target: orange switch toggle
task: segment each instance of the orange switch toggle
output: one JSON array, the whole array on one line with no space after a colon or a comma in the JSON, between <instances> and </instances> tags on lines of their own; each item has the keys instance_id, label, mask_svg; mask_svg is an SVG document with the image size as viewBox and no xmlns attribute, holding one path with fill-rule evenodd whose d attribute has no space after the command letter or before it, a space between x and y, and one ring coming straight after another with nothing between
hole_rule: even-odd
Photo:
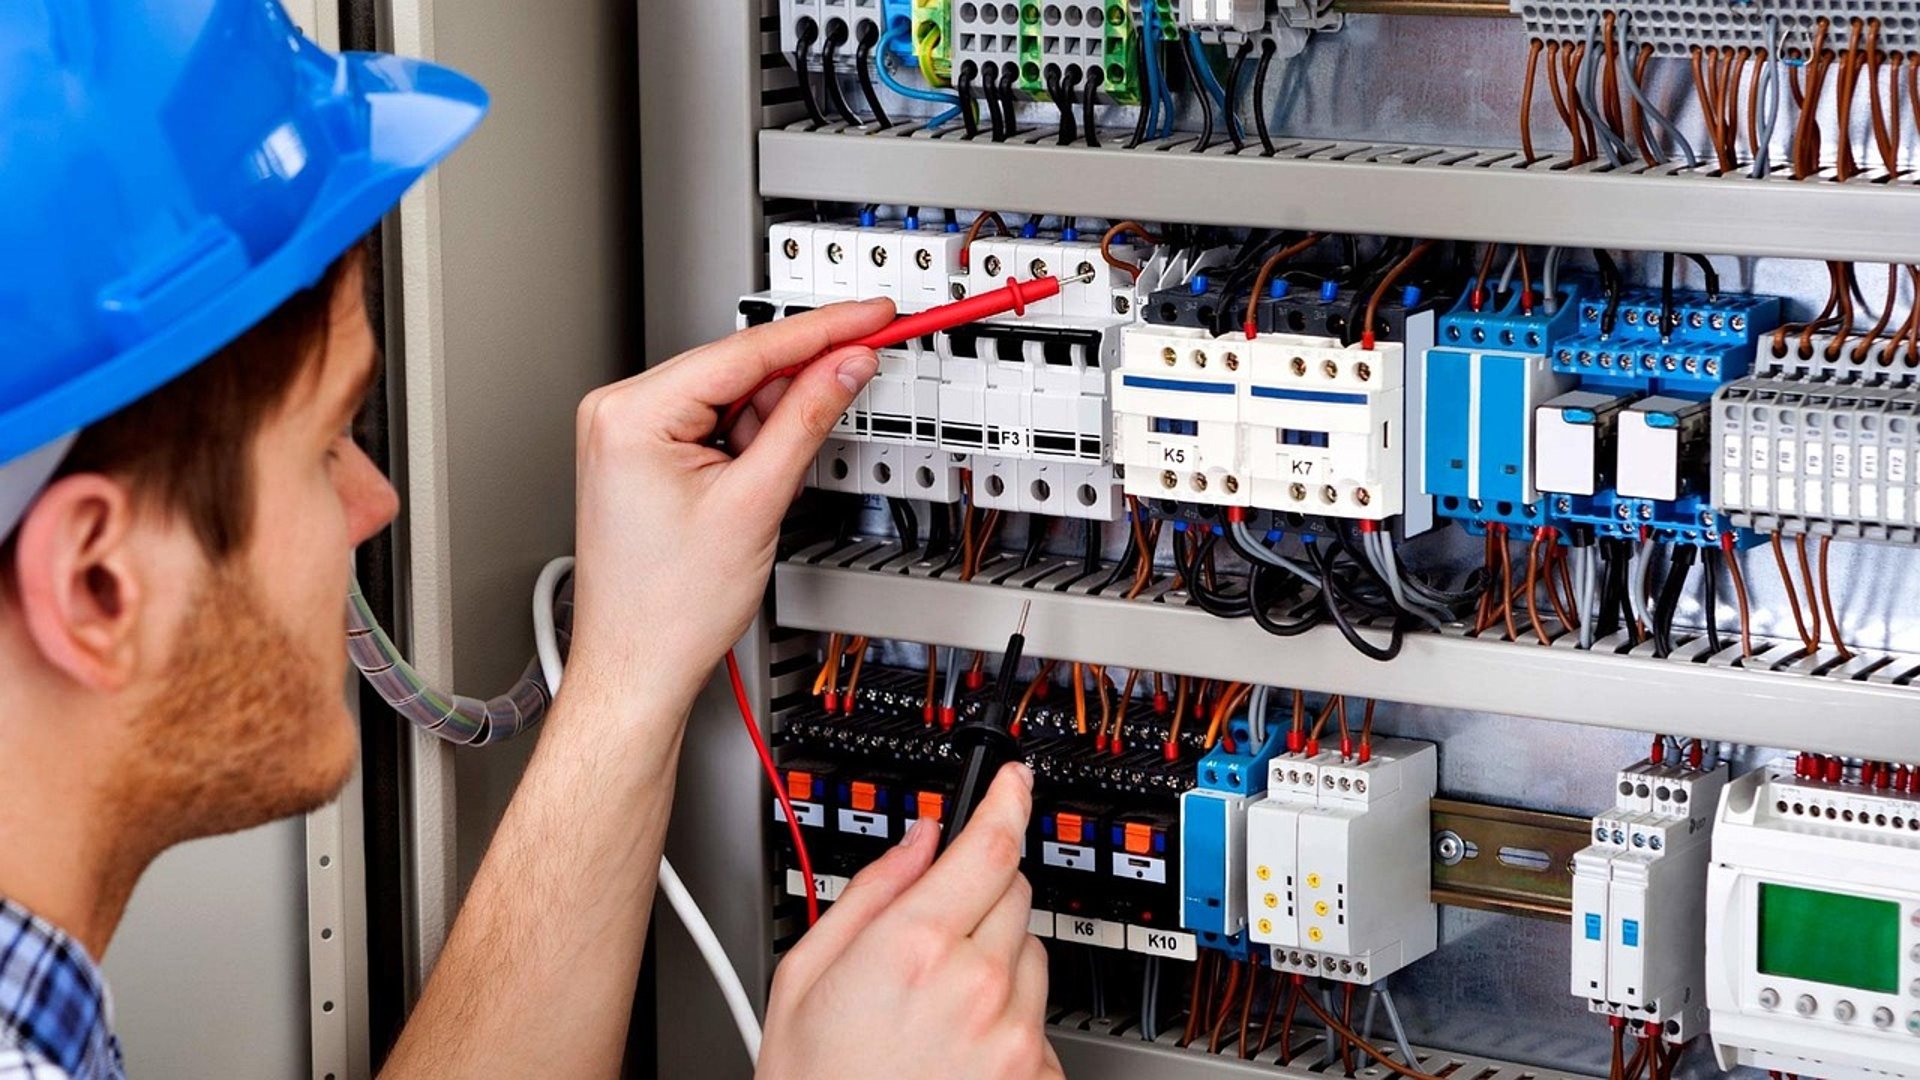
<instances>
[{"instance_id":1,"label":"orange switch toggle","mask_svg":"<svg viewBox=\"0 0 1920 1080\"><path fill-rule=\"evenodd\" d=\"M917 797L918 818L939 822L942 818L942 814L944 798L939 792L920 792Z\"/></svg>"},{"instance_id":2,"label":"orange switch toggle","mask_svg":"<svg viewBox=\"0 0 1920 1080\"><path fill-rule=\"evenodd\" d=\"M1146 854L1151 851L1153 830L1150 825L1142 823L1127 823L1125 826L1124 843L1125 850L1131 854Z\"/></svg>"},{"instance_id":3,"label":"orange switch toggle","mask_svg":"<svg viewBox=\"0 0 1920 1080\"><path fill-rule=\"evenodd\" d=\"M805 771L795 770L789 772L787 776L788 795L790 799L801 801L811 801L812 797L814 779L811 773Z\"/></svg>"},{"instance_id":4,"label":"orange switch toggle","mask_svg":"<svg viewBox=\"0 0 1920 1080\"><path fill-rule=\"evenodd\" d=\"M1063 843L1078 844L1083 843L1084 824L1082 815L1062 812L1056 815L1056 829L1059 841Z\"/></svg>"},{"instance_id":5,"label":"orange switch toggle","mask_svg":"<svg viewBox=\"0 0 1920 1080\"><path fill-rule=\"evenodd\" d=\"M854 810L862 812L873 812L876 802L876 789L873 783L856 781L851 784L851 798Z\"/></svg>"}]
</instances>

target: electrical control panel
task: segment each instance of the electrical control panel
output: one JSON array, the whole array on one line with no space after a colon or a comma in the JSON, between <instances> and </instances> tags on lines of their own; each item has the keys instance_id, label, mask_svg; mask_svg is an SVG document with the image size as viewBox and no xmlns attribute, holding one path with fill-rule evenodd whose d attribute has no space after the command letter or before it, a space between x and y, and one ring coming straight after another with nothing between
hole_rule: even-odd
<instances>
[{"instance_id":1,"label":"electrical control panel","mask_svg":"<svg viewBox=\"0 0 1920 1080\"><path fill-rule=\"evenodd\" d=\"M1592 843L1574 857L1573 882L1571 989L1594 1012L1625 1019L1632 1027L1657 1030L1668 1043L1682 1045L1705 1029L1704 913L1698 899L1704 890L1715 809L1731 772L1726 765L1705 768L1687 763L1648 759L1618 773L1614 809L1592 820Z\"/></svg>"},{"instance_id":2,"label":"electrical control panel","mask_svg":"<svg viewBox=\"0 0 1920 1080\"><path fill-rule=\"evenodd\" d=\"M1861 766L1804 755L1747 774L1727 787L1719 806L1706 896L1708 989L1714 1044L1720 1063L1847 1080L1920 1077L1920 795L1910 770L1872 763Z\"/></svg>"},{"instance_id":3,"label":"electrical control panel","mask_svg":"<svg viewBox=\"0 0 1920 1080\"><path fill-rule=\"evenodd\" d=\"M1432 744L1395 739L1377 742L1368 761L1331 752L1279 755L1269 764L1267 796L1247 809L1247 893L1252 942L1268 947L1274 969L1369 986L1434 951L1438 919L1430 897L1429 809L1436 782L1436 750Z\"/></svg>"}]
</instances>

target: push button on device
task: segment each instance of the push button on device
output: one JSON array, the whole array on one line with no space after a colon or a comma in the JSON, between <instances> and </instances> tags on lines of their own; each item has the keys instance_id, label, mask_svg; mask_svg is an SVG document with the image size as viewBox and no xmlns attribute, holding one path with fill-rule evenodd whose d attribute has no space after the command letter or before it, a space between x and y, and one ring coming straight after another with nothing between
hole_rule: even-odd
<instances>
[{"instance_id":1,"label":"push button on device","mask_svg":"<svg viewBox=\"0 0 1920 1080\"><path fill-rule=\"evenodd\" d=\"M1796 1004L1796 1011L1803 1016L1811 1016L1818 1010L1818 1003L1814 996L1803 994L1798 997Z\"/></svg>"},{"instance_id":2,"label":"push button on device","mask_svg":"<svg viewBox=\"0 0 1920 1080\"><path fill-rule=\"evenodd\" d=\"M1770 986L1761 990L1758 996L1759 1003L1765 1008L1770 1010L1778 1007L1781 1000L1779 992Z\"/></svg>"}]
</instances>

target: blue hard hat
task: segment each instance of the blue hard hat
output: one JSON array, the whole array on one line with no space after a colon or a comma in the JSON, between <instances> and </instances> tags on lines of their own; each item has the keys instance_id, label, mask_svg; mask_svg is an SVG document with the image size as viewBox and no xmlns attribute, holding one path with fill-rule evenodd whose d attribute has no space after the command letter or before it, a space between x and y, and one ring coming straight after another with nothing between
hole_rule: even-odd
<instances>
[{"instance_id":1,"label":"blue hard hat","mask_svg":"<svg viewBox=\"0 0 1920 1080\"><path fill-rule=\"evenodd\" d=\"M476 82L443 67L387 55L326 52L302 36L276 0L8 0L0 5L0 465L51 444L147 395L215 352L310 284L480 123L488 95Z\"/></svg>"}]
</instances>

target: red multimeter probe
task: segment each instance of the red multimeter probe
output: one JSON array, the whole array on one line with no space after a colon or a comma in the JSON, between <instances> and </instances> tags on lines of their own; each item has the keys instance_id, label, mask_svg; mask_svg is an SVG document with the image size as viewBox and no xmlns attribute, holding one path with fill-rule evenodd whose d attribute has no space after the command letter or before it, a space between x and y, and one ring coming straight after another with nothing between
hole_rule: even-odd
<instances>
[{"instance_id":1,"label":"red multimeter probe","mask_svg":"<svg viewBox=\"0 0 1920 1080\"><path fill-rule=\"evenodd\" d=\"M1009 278L1006 287L919 312L898 317L881 330L852 342L842 343L834 347L861 346L878 350L1010 312L1018 316L1024 316L1028 305L1057 296L1065 285L1092 281L1092 274L1070 278L1042 277L1025 281ZM716 439L723 439L760 391L777 380L796 376L815 361L808 361L774 371L748 394L725 408L716 432Z\"/></svg>"}]
</instances>

